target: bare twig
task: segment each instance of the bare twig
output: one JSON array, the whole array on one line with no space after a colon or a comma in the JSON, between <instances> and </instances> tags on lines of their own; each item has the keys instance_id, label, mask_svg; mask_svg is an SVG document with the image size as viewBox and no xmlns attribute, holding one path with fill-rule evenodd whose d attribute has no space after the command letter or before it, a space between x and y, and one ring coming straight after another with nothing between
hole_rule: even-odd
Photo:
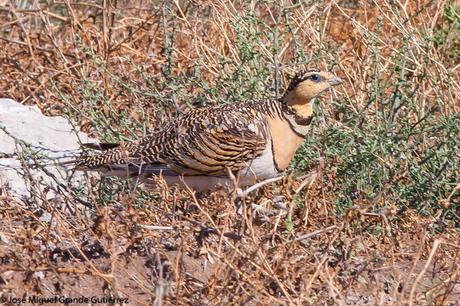
<instances>
[{"instance_id":1,"label":"bare twig","mask_svg":"<svg viewBox=\"0 0 460 306\"><path fill-rule=\"evenodd\" d=\"M294 241L299 241L307 239L322 233L325 232L327 232L337 228L337 226L335 225L333 225L326 228L317 230L313 232L306 234L300 236L294 239Z\"/></svg>"},{"instance_id":2,"label":"bare twig","mask_svg":"<svg viewBox=\"0 0 460 306\"><path fill-rule=\"evenodd\" d=\"M280 180L284 178L284 176L278 176L280 177L271 178L258 183L248 188L243 191L241 191L238 195L239 198L243 198L247 197L248 194L266 185Z\"/></svg>"},{"instance_id":3,"label":"bare twig","mask_svg":"<svg viewBox=\"0 0 460 306\"><path fill-rule=\"evenodd\" d=\"M409 297L409 302L408 300L409 306L415 305L414 304L414 297L417 286L420 281L430 265L437 250L441 242L441 240L440 239L436 239L433 243L433 245L427 260L423 268L417 276L413 284L412 285Z\"/></svg>"}]
</instances>

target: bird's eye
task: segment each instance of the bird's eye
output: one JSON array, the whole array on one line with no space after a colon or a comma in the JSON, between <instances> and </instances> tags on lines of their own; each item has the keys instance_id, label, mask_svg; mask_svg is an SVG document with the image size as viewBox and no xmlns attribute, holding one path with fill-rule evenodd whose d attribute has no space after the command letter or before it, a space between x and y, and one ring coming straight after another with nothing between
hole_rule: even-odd
<instances>
[{"instance_id":1,"label":"bird's eye","mask_svg":"<svg viewBox=\"0 0 460 306\"><path fill-rule=\"evenodd\" d=\"M312 81L317 82L321 81L321 76L317 74L314 74L309 77Z\"/></svg>"}]
</instances>

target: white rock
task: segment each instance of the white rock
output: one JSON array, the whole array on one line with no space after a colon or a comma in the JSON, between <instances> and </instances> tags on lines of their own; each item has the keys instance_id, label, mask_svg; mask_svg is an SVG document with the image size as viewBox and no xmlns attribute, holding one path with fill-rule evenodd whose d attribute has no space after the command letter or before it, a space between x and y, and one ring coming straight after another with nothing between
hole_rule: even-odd
<instances>
[{"instance_id":1,"label":"white rock","mask_svg":"<svg viewBox=\"0 0 460 306\"><path fill-rule=\"evenodd\" d=\"M0 186L6 187L7 190L21 198L28 198L32 193L40 193L51 187L55 187L59 183L68 183L68 174L63 167L53 165L54 161L61 161L73 159L80 153L80 143L96 142L85 134L75 130L67 120L61 117L48 117L43 115L37 107L26 106L10 99L0 99ZM47 192L47 198L54 197L54 192ZM46 167L35 167L37 161Z\"/></svg>"}]
</instances>

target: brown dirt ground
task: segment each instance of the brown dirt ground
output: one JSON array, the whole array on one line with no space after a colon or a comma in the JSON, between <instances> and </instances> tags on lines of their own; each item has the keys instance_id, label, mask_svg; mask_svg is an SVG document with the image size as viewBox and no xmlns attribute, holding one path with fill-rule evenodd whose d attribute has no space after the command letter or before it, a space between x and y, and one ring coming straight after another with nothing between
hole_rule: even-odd
<instances>
[{"instance_id":1,"label":"brown dirt ground","mask_svg":"<svg viewBox=\"0 0 460 306\"><path fill-rule=\"evenodd\" d=\"M266 188L237 207L223 191L195 201L184 192L174 191L164 192L162 202L147 202L141 207L134 208L128 198L123 201L128 204L115 207L97 207L93 210L80 206L65 208L65 198L33 208L4 194L0 197L0 259L0 291L3 297L49 297L56 296L73 297L127 297L130 305L150 305L161 298L163 303L185 305L244 304L249 305L318 302L330 304L365 305L407 304L411 300L418 304L457 305L460 297L460 286L458 282L459 237L454 230L439 234L433 233L434 218L423 219L409 212L403 214L398 222L387 223L387 216L368 216L357 208L351 210L342 218L331 216L325 207L317 205L294 212L295 231L289 232L283 222L288 210L272 207L281 201L271 188ZM294 240L306 234L310 236L298 241ZM257 201L258 207L248 208Z\"/></svg>"}]
</instances>

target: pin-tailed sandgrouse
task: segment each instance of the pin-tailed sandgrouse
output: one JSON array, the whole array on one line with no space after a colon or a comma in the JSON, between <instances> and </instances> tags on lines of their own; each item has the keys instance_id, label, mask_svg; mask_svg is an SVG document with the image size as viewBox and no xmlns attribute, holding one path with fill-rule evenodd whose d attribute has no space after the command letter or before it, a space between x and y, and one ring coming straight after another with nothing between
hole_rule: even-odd
<instances>
[{"instance_id":1,"label":"pin-tailed sandgrouse","mask_svg":"<svg viewBox=\"0 0 460 306\"><path fill-rule=\"evenodd\" d=\"M313 115L312 99L330 87L342 83L341 79L328 72L312 69L306 69L295 75L282 98L246 102L191 110L137 142L117 145L97 155L81 157L76 163L76 168L80 170L92 170L104 172L108 175L144 176L153 174L162 175L168 183L184 182L191 187L201 190L213 187L218 184L229 184L229 171L238 175L240 185L249 185L256 181L278 176L286 169L307 133Z\"/></svg>"}]
</instances>

